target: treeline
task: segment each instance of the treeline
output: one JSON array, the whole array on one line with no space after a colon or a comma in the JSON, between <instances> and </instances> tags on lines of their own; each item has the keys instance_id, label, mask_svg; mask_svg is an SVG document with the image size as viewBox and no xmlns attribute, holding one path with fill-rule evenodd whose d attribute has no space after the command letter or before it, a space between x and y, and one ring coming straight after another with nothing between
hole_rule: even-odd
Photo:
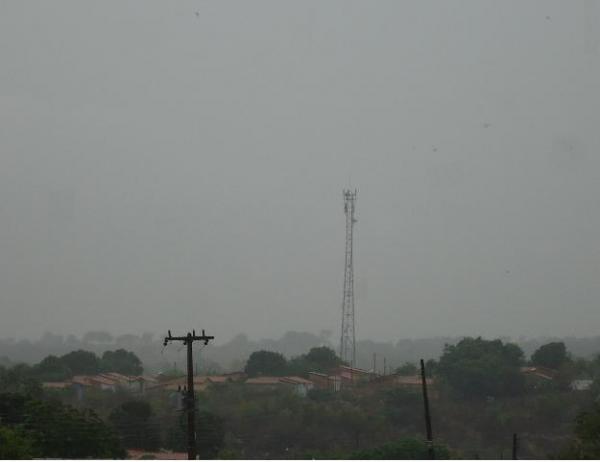
<instances>
[{"instance_id":1,"label":"treeline","mask_svg":"<svg viewBox=\"0 0 600 462\"><path fill-rule=\"evenodd\" d=\"M40 458L83 459L87 458L100 459L108 459L125 458L126 454L116 433L97 416L91 409L79 410L56 401L51 401L35 398L31 393L0 393L0 459L27 459Z\"/></svg>"},{"instance_id":2,"label":"treeline","mask_svg":"<svg viewBox=\"0 0 600 462\"><path fill-rule=\"evenodd\" d=\"M430 397L437 458L503 458L509 457L512 433L518 433L520 457L525 458L600 458L600 443L597 437L600 426L600 407L596 402L600 394L600 360L597 356L589 359L576 358L562 342L549 342L527 354L516 344L499 339L465 338L444 346L442 354L427 361L427 373L433 378ZM337 391L312 389L306 396L287 386L248 386L242 382L211 384L197 390L197 419L198 445L201 458L324 459L427 458L427 447L424 443L423 403L420 386L401 386L380 379ZM93 373L102 368L103 361L115 353L98 355L84 351L75 351L64 355L49 357L34 366L0 367L0 404L0 430L0 457L110 458L122 454L123 448L186 450L185 414L181 410L181 392L155 389L136 396L125 389L115 392L92 390L81 400L70 390L42 390L39 378L49 371L39 365L52 365L51 373L65 366L80 373ZM251 353L242 368L251 376L272 375L304 375L309 371L330 372L342 363L332 349L319 345L289 359L279 352L262 349ZM551 369L552 379L526 374L523 366L534 366ZM417 372L416 363L408 362L397 367L400 373L411 375ZM578 379L592 381L592 387L579 391L572 389L572 382Z\"/></svg>"},{"instance_id":3,"label":"treeline","mask_svg":"<svg viewBox=\"0 0 600 462\"><path fill-rule=\"evenodd\" d=\"M0 339L0 365L18 362L33 364L40 361L49 354L60 356L79 349L93 352L100 356L106 350L123 349L134 352L144 364L147 370L156 372L171 368L173 363L184 359L177 348L168 347L163 351L162 336L149 333L138 335L129 334L114 336L106 332L96 331L87 333L80 338L73 335L63 336L46 333L37 341L8 339ZM276 339L252 340L242 333L225 343L215 345L211 343L204 349L199 367L205 372L217 372L239 370L243 369L245 362L253 352L261 350L275 351L289 358L301 355L313 347L328 346L336 351L338 344L329 331L323 331L318 334L291 331ZM381 342L370 340L357 341L357 366L368 369L372 367L373 353L379 358L378 367L382 370L382 360L384 356L391 371L407 361L416 361L420 358L437 358L443 353L444 345L457 343L462 338L450 337L436 337L420 339L401 339L395 342ZM515 341L505 338L500 339L505 342L516 343L528 356L542 345L552 342L563 342L574 356L589 359L600 350L600 336L585 338L557 338L521 339ZM220 335L217 331L216 335L218 344Z\"/></svg>"},{"instance_id":4,"label":"treeline","mask_svg":"<svg viewBox=\"0 0 600 462\"><path fill-rule=\"evenodd\" d=\"M79 350L70 352L61 356L49 355L38 363L31 366L24 364L20 364L12 366L0 366L0 377L10 374L12 370L18 370L20 375L43 382L54 382L61 381L71 378L75 375L93 375L103 372L116 372L127 375L140 375L143 371L142 361L134 353L121 349L113 351L105 351L100 357L91 351Z\"/></svg>"},{"instance_id":5,"label":"treeline","mask_svg":"<svg viewBox=\"0 0 600 462\"><path fill-rule=\"evenodd\" d=\"M500 340L487 340L479 338L466 338L453 345L446 345L443 353L439 360L431 360L427 363L429 371L440 379L456 394L463 398L479 398L509 396L516 396L524 393L557 390L570 390L573 381L578 379L600 381L600 356L596 355L593 359L573 358L563 342L553 342L540 346L527 361L523 351L518 345ZM522 366L535 366L547 368L552 378L539 378L534 374L528 375L522 370Z\"/></svg>"},{"instance_id":6,"label":"treeline","mask_svg":"<svg viewBox=\"0 0 600 462\"><path fill-rule=\"evenodd\" d=\"M260 376L281 376L290 375L305 376L310 372L314 372L327 373L337 366L343 363L341 360L331 348L324 346L311 348L309 352L288 360L281 353L265 350L256 351L251 354L243 371L251 377Z\"/></svg>"}]
</instances>

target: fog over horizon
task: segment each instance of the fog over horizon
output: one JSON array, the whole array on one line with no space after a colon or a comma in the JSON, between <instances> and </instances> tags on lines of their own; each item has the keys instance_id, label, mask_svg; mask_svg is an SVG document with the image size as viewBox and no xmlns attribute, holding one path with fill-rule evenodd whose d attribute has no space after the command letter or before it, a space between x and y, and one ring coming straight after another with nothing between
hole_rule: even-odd
<instances>
[{"instance_id":1,"label":"fog over horizon","mask_svg":"<svg viewBox=\"0 0 600 462\"><path fill-rule=\"evenodd\" d=\"M441 336L580 337L597 335L600 324L600 129L600 4L596 1L387 1L219 2L191 1L0 2L0 338L38 338L45 332L80 335L92 330L115 334L206 329L220 345L242 332L252 339L275 338L289 331L339 334L345 238L342 188L358 188L355 258L357 339L384 341Z\"/></svg>"}]
</instances>

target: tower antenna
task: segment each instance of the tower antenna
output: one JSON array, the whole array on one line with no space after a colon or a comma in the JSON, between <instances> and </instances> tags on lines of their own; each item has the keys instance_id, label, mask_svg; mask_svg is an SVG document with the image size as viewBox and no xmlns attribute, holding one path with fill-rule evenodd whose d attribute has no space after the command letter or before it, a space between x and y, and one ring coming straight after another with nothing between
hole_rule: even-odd
<instances>
[{"instance_id":1,"label":"tower antenna","mask_svg":"<svg viewBox=\"0 0 600 462\"><path fill-rule=\"evenodd\" d=\"M357 195L357 190L352 191L343 189L344 209L346 220L345 264L342 309L342 319L340 349L340 358L354 368L356 357L355 334L355 311L354 288L353 247L353 231L354 225L357 221L355 217L355 207Z\"/></svg>"}]
</instances>

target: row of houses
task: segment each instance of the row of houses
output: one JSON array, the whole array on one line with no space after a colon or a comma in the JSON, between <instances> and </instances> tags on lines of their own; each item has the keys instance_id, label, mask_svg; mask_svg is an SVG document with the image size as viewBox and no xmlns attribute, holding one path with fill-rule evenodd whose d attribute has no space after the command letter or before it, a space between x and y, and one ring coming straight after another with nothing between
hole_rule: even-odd
<instances>
[{"instance_id":1,"label":"row of houses","mask_svg":"<svg viewBox=\"0 0 600 462\"><path fill-rule=\"evenodd\" d=\"M198 391L204 390L211 385L216 385L236 382L255 389L264 389L287 388L301 396L306 396L311 389L329 390L337 393L343 388L353 387L359 384L370 384L376 386L419 387L421 382L418 376L411 377L394 375L381 376L362 369L345 366L339 366L329 374L310 372L307 378L296 376L262 376L249 378L244 372L237 372L219 375L199 376L193 376L194 389ZM130 376L113 372L109 372L93 375L78 375L69 380L58 382L44 382L43 387L50 389L64 389L71 388L75 390L79 398L83 397L85 390L91 388L113 392L122 389L141 394L154 391L164 391L171 392L184 390L187 386L187 377L182 377L164 380L160 377ZM427 380L431 384L431 379Z\"/></svg>"},{"instance_id":2,"label":"row of houses","mask_svg":"<svg viewBox=\"0 0 600 462\"><path fill-rule=\"evenodd\" d=\"M329 374L317 372L309 372L307 378L295 376L269 376L249 377L242 372L205 376L197 376L193 378L195 391L203 391L209 386L236 382L255 389L277 389L286 388L301 396L306 396L311 389L337 391L362 384L367 389L386 387L394 388L417 389L421 388L421 377L417 375L409 376L395 374L379 375L367 370L345 366L338 366ZM162 377L132 376L111 372L94 375L79 375L63 382L44 382L43 387L51 389L74 389L79 399L83 399L86 389L96 389L114 391L121 389L140 394L159 391L176 392L184 390L187 386L187 377L164 380ZM557 378L558 372L552 369L536 366L521 367L522 374L539 382L554 382ZM593 380L581 379L571 382L571 389L575 391L589 390ZM426 378L427 385L432 388L435 396L434 378Z\"/></svg>"},{"instance_id":3,"label":"row of houses","mask_svg":"<svg viewBox=\"0 0 600 462\"><path fill-rule=\"evenodd\" d=\"M126 390L135 393L143 394L153 385L157 382L156 378L144 376L134 376L126 375L114 372L108 372L92 375L77 375L68 380L57 382L43 382L42 386L47 389L74 389L79 399L82 399L86 389L96 389L115 392L119 389Z\"/></svg>"}]
</instances>

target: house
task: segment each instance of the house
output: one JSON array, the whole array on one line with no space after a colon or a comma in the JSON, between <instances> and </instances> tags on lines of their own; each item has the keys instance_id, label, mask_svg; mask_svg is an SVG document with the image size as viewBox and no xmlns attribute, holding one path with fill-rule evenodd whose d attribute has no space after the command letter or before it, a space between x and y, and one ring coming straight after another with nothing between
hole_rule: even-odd
<instances>
[{"instance_id":1,"label":"house","mask_svg":"<svg viewBox=\"0 0 600 462\"><path fill-rule=\"evenodd\" d=\"M281 377L280 381L285 384L289 384L293 386L294 392L300 396L306 396L310 390L314 387L312 381L306 379L301 377L293 376L289 376L287 377Z\"/></svg>"},{"instance_id":2,"label":"house","mask_svg":"<svg viewBox=\"0 0 600 462\"><path fill-rule=\"evenodd\" d=\"M73 384L69 381L62 381L60 382L42 382L42 386L43 388L52 389L67 389L71 387L72 385Z\"/></svg>"},{"instance_id":3,"label":"house","mask_svg":"<svg viewBox=\"0 0 600 462\"><path fill-rule=\"evenodd\" d=\"M118 373L114 372L100 373L99 376L104 377L117 382L119 386L133 392L143 394L146 390L147 384L157 382L153 379L141 376L131 376Z\"/></svg>"},{"instance_id":4,"label":"house","mask_svg":"<svg viewBox=\"0 0 600 462\"><path fill-rule=\"evenodd\" d=\"M359 383L364 383L373 380L378 376L373 372L358 368L343 365L339 365L341 366L336 367L331 375L339 377L341 382L341 387L353 386Z\"/></svg>"},{"instance_id":5,"label":"house","mask_svg":"<svg viewBox=\"0 0 600 462\"><path fill-rule=\"evenodd\" d=\"M101 389L102 390L115 392L119 385L118 381L115 379L98 375L93 376L87 376L86 379L90 386Z\"/></svg>"},{"instance_id":6,"label":"house","mask_svg":"<svg viewBox=\"0 0 600 462\"><path fill-rule=\"evenodd\" d=\"M155 383L147 388L149 389L156 390L174 391L178 391L183 389L187 387L187 378L186 376ZM207 377L201 376L193 376L194 389L197 391L201 391L205 389L209 384Z\"/></svg>"},{"instance_id":7,"label":"house","mask_svg":"<svg viewBox=\"0 0 600 462\"><path fill-rule=\"evenodd\" d=\"M554 380L558 374L558 371L548 368L541 366L526 366L520 368L521 373L527 376L538 378L546 380Z\"/></svg>"},{"instance_id":8,"label":"house","mask_svg":"<svg viewBox=\"0 0 600 462\"><path fill-rule=\"evenodd\" d=\"M207 379L210 384L224 384L242 380L242 376L239 376L231 374L222 374L224 375L208 376ZM244 379L245 377L245 373L243 377Z\"/></svg>"},{"instance_id":9,"label":"house","mask_svg":"<svg viewBox=\"0 0 600 462\"><path fill-rule=\"evenodd\" d=\"M571 390L576 391L583 391L590 390L592 386L593 382L593 380L589 379L576 379L578 380L573 380L570 384L570 386Z\"/></svg>"},{"instance_id":10,"label":"house","mask_svg":"<svg viewBox=\"0 0 600 462\"><path fill-rule=\"evenodd\" d=\"M309 379L313 384L314 389L326 390L330 390L336 392L340 391L341 387L341 377L332 375L325 374L317 372L308 372Z\"/></svg>"},{"instance_id":11,"label":"house","mask_svg":"<svg viewBox=\"0 0 600 462\"><path fill-rule=\"evenodd\" d=\"M272 387L274 388L280 385L280 377L264 376L258 376L260 377L255 377L247 379L244 384L248 386L259 387Z\"/></svg>"},{"instance_id":12,"label":"house","mask_svg":"<svg viewBox=\"0 0 600 462\"><path fill-rule=\"evenodd\" d=\"M311 390L314 386L313 382L304 378L295 376L276 377L266 376L262 376L258 377L250 378L243 383L247 386L265 389L288 388L300 396L306 396L309 390Z\"/></svg>"},{"instance_id":13,"label":"house","mask_svg":"<svg viewBox=\"0 0 600 462\"><path fill-rule=\"evenodd\" d=\"M422 380L420 375L409 375L389 374L391 375L380 376L370 382L369 381L369 386L381 388L400 388L402 389L420 391L422 387ZM426 377L426 383L432 396L437 396L435 389L435 380L430 377Z\"/></svg>"},{"instance_id":14,"label":"house","mask_svg":"<svg viewBox=\"0 0 600 462\"><path fill-rule=\"evenodd\" d=\"M114 372L108 372L95 375L77 375L68 380L61 382L43 382L42 387L50 389L66 389L71 388L75 390L79 400L83 399L84 388L93 388L101 390L114 392L118 389L125 389L135 393L144 393L146 389L146 384L153 382L153 379L139 376L130 376Z\"/></svg>"}]
</instances>

